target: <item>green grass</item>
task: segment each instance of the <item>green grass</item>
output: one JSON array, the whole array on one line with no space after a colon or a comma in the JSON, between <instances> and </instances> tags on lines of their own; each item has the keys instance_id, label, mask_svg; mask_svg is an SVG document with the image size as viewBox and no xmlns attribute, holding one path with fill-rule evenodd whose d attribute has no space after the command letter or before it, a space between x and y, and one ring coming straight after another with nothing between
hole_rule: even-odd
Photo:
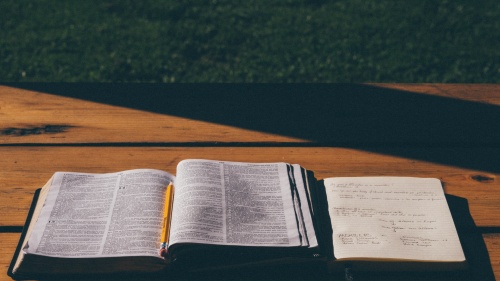
<instances>
[{"instance_id":1,"label":"green grass","mask_svg":"<svg viewBox=\"0 0 500 281\"><path fill-rule=\"evenodd\" d=\"M497 0L473 1L449 0L261 0L245 1L223 0L170 0L166 1L96 0L1 0L0 8L0 81L85 82L435 82L472 83L500 83L500 6Z\"/></svg>"}]
</instances>

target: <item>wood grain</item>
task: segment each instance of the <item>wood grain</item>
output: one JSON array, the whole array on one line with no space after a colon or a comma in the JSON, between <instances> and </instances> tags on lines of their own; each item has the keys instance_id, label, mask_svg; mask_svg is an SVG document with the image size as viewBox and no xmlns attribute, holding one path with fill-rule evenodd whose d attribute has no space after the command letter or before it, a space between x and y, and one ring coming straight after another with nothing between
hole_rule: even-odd
<instances>
[{"instance_id":1,"label":"wood grain","mask_svg":"<svg viewBox=\"0 0 500 281\"><path fill-rule=\"evenodd\" d=\"M432 84L434 83L426 84L405 84L383 83L374 83L373 86L410 92L415 93L427 94L427 95L444 97L454 99L458 99L466 101L476 102L494 105L500 105L500 89L497 84Z\"/></svg>"},{"instance_id":2,"label":"wood grain","mask_svg":"<svg viewBox=\"0 0 500 281\"><path fill-rule=\"evenodd\" d=\"M1 272L0 277L0 281L5 281L12 280L6 273L11 260L20 237L20 233L0 233L0 268ZM500 280L500 234L484 234L483 237L487 248L490 254L490 259L492 267L496 280Z\"/></svg>"},{"instance_id":3,"label":"wood grain","mask_svg":"<svg viewBox=\"0 0 500 281\"><path fill-rule=\"evenodd\" d=\"M195 158L251 162L281 162L297 163L315 172L316 177L320 179L335 176L379 176L386 175L428 177L439 177L444 184L446 193L468 199L471 214L478 226L500 227L500 184L498 180L498 173L490 173L421 161L347 148L295 147L208 147L204 148L196 147L188 148L180 147L49 147L0 147L0 167L4 167L0 172L0 209L3 214L0 219L0 226L22 226L30 204L34 190L40 187L57 171L91 172L100 173L139 168L155 168L175 173L177 163L182 159ZM415 153L428 154L437 153L435 148L421 148ZM484 153L499 153L500 148L493 151L488 150Z\"/></svg>"},{"instance_id":4,"label":"wood grain","mask_svg":"<svg viewBox=\"0 0 500 281\"><path fill-rule=\"evenodd\" d=\"M487 248L489 253L491 265L493 269L495 277L496 280L500 280L500 234L496 233L494 234L484 234L483 237Z\"/></svg>"},{"instance_id":5,"label":"wood grain","mask_svg":"<svg viewBox=\"0 0 500 281\"><path fill-rule=\"evenodd\" d=\"M496 145L500 143L500 125L495 120L500 120L500 85L413 84L291 85L237 85L215 86L144 84L45 84L21 84L17 86L0 86L0 143L6 144L61 143L281 143L320 143L349 145L356 144L393 144Z\"/></svg>"},{"instance_id":6,"label":"wood grain","mask_svg":"<svg viewBox=\"0 0 500 281\"><path fill-rule=\"evenodd\" d=\"M8 268L12 259L13 255L15 251L20 237L20 233L0 233L0 268L1 272L0 277L0 281L12 280L7 274Z\"/></svg>"},{"instance_id":7,"label":"wood grain","mask_svg":"<svg viewBox=\"0 0 500 281\"><path fill-rule=\"evenodd\" d=\"M246 141L275 142L292 142L300 140L284 136L263 133L197 120L111 105L73 98L9 87L0 86L0 143L8 144L31 143L69 143L150 142L206 142L223 141L227 142ZM165 107L174 106L165 103Z\"/></svg>"}]
</instances>

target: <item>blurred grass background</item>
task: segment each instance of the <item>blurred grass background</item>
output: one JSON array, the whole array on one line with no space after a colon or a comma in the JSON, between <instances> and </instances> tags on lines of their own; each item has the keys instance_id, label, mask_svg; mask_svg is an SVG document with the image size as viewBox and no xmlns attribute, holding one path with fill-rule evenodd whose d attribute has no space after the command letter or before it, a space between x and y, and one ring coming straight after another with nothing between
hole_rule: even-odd
<instances>
[{"instance_id":1,"label":"blurred grass background","mask_svg":"<svg viewBox=\"0 0 500 281\"><path fill-rule=\"evenodd\" d=\"M500 83L500 4L498 0L455 1L441 0L256 0L251 1L219 0L98 0L0 0L0 81L9 82L35 81L44 82L415 82Z\"/></svg>"}]
</instances>

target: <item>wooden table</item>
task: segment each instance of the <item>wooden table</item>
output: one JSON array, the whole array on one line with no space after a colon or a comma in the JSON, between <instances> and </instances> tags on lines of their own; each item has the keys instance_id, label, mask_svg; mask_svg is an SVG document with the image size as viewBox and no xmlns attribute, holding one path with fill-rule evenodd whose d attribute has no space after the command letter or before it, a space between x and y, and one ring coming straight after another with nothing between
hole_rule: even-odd
<instances>
[{"instance_id":1,"label":"wooden table","mask_svg":"<svg viewBox=\"0 0 500 281\"><path fill-rule=\"evenodd\" d=\"M484 254L481 266L500 279L500 130L500 85L410 84L257 85L251 84L195 85L143 84L15 84L3 83L0 88L0 254L1 280L9 280L6 271L19 238L34 191L45 183L55 171L108 172L137 168L157 168L175 173L176 164L182 159L195 158L256 162L270 162L281 161L299 164L315 172L316 177L386 175L428 177L441 178L447 194L468 200L469 209L476 226L471 230L484 238ZM322 279L304 269L294 269L310 279ZM250 279L259 279L268 274L252 273ZM244 278L238 273L228 278Z\"/></svg>"}]
</instances>

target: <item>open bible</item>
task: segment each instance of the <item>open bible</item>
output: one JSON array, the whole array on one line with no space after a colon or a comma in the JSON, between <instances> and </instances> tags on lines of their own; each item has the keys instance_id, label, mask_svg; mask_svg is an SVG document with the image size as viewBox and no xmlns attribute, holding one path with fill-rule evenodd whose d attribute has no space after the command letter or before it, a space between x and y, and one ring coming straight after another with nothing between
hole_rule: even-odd
<instances>
[{"instance_id":1,"label":"open bible","mask_svg":"<svg viewBox=\"0 0 500 281\"><path fill-rule=\"evenodd\" d=\"M430 265L434 269L443 270L461 268L466 262L439 180L395 177L328 178L323 181L316 181L311 172L296 164L278 163L248 163L202 160L182 160L177 167L176 176L160 170L142 169L103 174L57 172L41 190L34 204L9 273L14 278L33 278L61 274L90 274L140 272L166 272L181 266L185 271L247 264L317 260L334 269L346 262L358 264L360 268L370 269L381 264L400 265ZM169 238L166 257L159 254L167 197L167 187L172 181L175 187L168 229Z\"/></svg>"}]
</instances>

